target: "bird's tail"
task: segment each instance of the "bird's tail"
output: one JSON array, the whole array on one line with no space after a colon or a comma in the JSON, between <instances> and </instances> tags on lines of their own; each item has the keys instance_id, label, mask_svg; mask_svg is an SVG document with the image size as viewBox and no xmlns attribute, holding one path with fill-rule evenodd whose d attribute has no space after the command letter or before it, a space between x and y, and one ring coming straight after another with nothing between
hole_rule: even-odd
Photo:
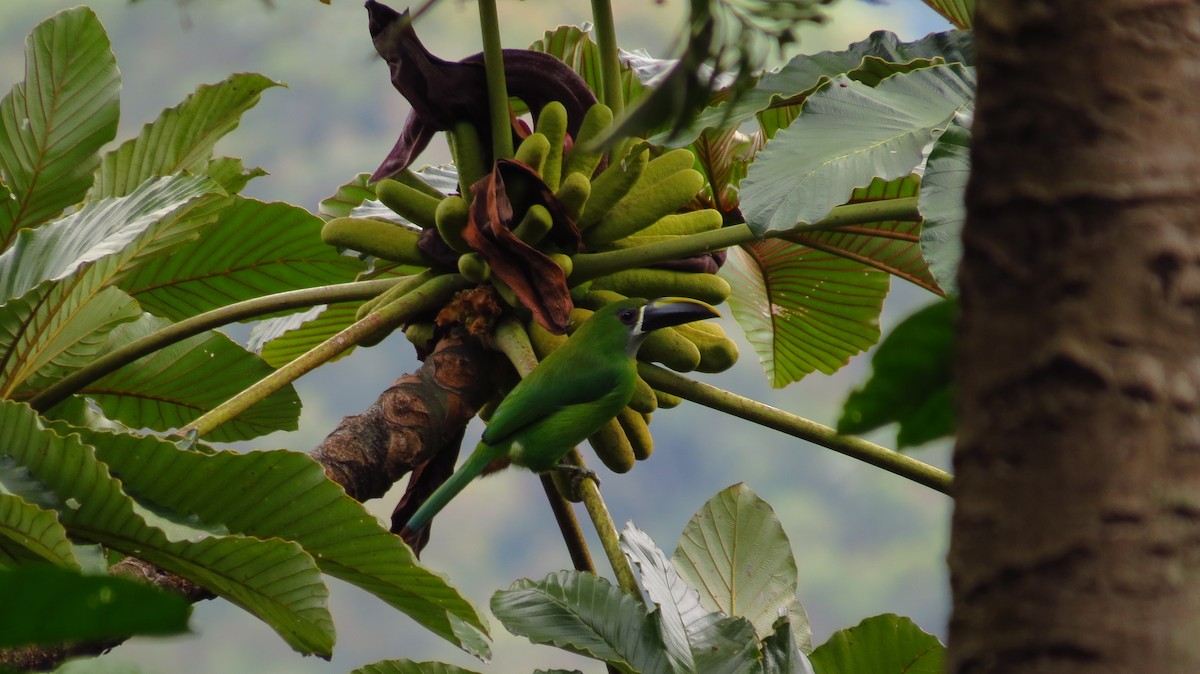
<instances>
[{"instance_id":1,"label":"bird's tail","mask_svg":"<svg viewBox=\"0 0 1200 674\"><path fill-rule=\"evenodd\" d=\"M435 515L439 512L474 479L480 475L497 456L495 448L481 442L463 464L440 486L430 496L413 515L405 525L408 530L415 533L424 528Z\"/></svg>"}]
</instances>

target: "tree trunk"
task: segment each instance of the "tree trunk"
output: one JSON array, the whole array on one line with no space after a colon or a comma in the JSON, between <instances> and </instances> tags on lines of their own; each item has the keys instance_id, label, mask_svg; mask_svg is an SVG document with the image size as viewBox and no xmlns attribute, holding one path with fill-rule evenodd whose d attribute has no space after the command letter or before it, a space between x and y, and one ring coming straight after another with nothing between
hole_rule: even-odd
<instances>
[{"instance_id":1,"label":"tree trunk","mask_svg":"<svg viewBox=\"0 0 1200 674\"><path fill-rule=\"evenodd\" d=\"M1200 672L1200 291L1200 3L1182 0L988 0L980 2L976 24L979 85L960 283L962 311L957 359L960 430L955 456L956 498L949 562L953 597L948 671L961 673Z\"/></svg>"}]
</instances>

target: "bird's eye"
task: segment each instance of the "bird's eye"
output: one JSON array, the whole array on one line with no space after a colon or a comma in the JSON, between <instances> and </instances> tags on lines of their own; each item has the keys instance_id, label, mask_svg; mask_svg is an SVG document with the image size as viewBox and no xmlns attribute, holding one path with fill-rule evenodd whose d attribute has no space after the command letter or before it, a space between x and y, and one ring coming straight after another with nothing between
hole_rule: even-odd
<instances>
[{"instance_id":1,"label":"bird's eye","mask_svg":"<svg viewBox=\"0 0 1200 674\"><path fill-rule=\"evenodd\" d=\"M619 311L617 315L620 321L627 325L631 325L636 322L637 312L633 309L627 308Z\"/></svg>"}]
</instances>

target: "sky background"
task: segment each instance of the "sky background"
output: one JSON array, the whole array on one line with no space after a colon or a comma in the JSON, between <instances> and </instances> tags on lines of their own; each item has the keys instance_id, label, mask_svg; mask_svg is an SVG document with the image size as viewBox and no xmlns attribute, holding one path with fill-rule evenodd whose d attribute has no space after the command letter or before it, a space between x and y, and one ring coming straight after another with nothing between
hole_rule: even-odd
<instances>
[{"instance_id":1,"label":"sky background","mask_svg":"<svg viewBox=\"0 0 1200 674\"><path fill-rule=\"evenodd\" d=\"M204 83L216 82L235 72L260 72L289 86L270 90L217 150L270 171L243 192L256 199L292 202L310 209L357 173L374 169L392 146L409 106L389 84L386 67L373 53L360 0L274 0L274 10L252 0L95 0L90 3L108 29L124 80L119 142ZM619 526L631 519L669 553L688 520L715 492L743 481L773 506L789 535L800 572L799 593L812 621L815 644L871 615L888 612L910 616L926 630L944 636L949 601L944 561L950 502L945 496L817 447L687 403L654 415L655 455L624 476L601 472L603 494ZM263 623L223 600L198 603L191 635L166 639L134 639L103 658L73 666L70 671L295 674L343 672L385 658L437 659L482 672L516 672L555 667L601 673L602 665L510 636L493 619L494 663L485 666L363 592L331 579L332 606L339 637L332 662L297 656ZM570 565L535 476L509 471L472 485L439 516L423 562L446 575L478 606L486 607L492 593L520 578L539 578ZM298 432L273 434L240 447L310 450L346 415L360 413L394 378L419 366L404 338L392 338L305 377L296 384L305 405ZM834 376L814 375L781 391L769 388L753 350L742 340L742 361L728 373L700 376L709 382L825 424L834 424L844 398L869 372L868 356L859 356ZM842 49L881 28L909 41L949 25L917 0L892 0L883 4L841 0L828 11L834 20L822 27L805 27L790 54ZM619 44L668 58L685 8L682 0L614 0ZM585 0L500 0L505 47L523 47L560 23L584 23L591 13ZM52 13L81 3L56 0L5 0L0 3L0 91L23 78L23 36ZM424 42L439 57L458 58L480 50L474 3L444 0L417 25ZM930 294L895 280L882 317L885 332L914 309L935 300ZM949 460L946 445L922 449L917 457L945 467ZM436 141L417 164L446 162L445 144ZM380 517L388 518L397 494L367 504ZM889 430L869 438L891 447L895 435ZM482 428L475 424L466 435L472 444ZM592 548L602 569L605 563L593 537ZM230 334L244 339L245 326L235 326Z\"/></svg>"}]
</instances>

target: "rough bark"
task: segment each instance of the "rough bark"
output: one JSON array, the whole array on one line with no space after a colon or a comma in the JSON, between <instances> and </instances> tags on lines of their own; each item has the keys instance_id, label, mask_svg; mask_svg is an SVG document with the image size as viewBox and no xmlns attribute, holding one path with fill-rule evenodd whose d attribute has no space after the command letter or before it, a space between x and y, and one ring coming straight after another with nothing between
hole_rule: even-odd
<instances>
[{"instance_id":1,"label":"rough bark","mask_svg":"<svg viewBox=\"0 0 1200 674\"><path fill-rule=\"evenodd\" d=\"M1200 43L1200 4L1179 0L991 0L980 2L976 24L979 82L960 284L963 301L957 362L960 427L955 455L956 499L949 559L953 597L948 671L960 673L1200 672L1200 428Z\"/></svg>"}]
</instances>

